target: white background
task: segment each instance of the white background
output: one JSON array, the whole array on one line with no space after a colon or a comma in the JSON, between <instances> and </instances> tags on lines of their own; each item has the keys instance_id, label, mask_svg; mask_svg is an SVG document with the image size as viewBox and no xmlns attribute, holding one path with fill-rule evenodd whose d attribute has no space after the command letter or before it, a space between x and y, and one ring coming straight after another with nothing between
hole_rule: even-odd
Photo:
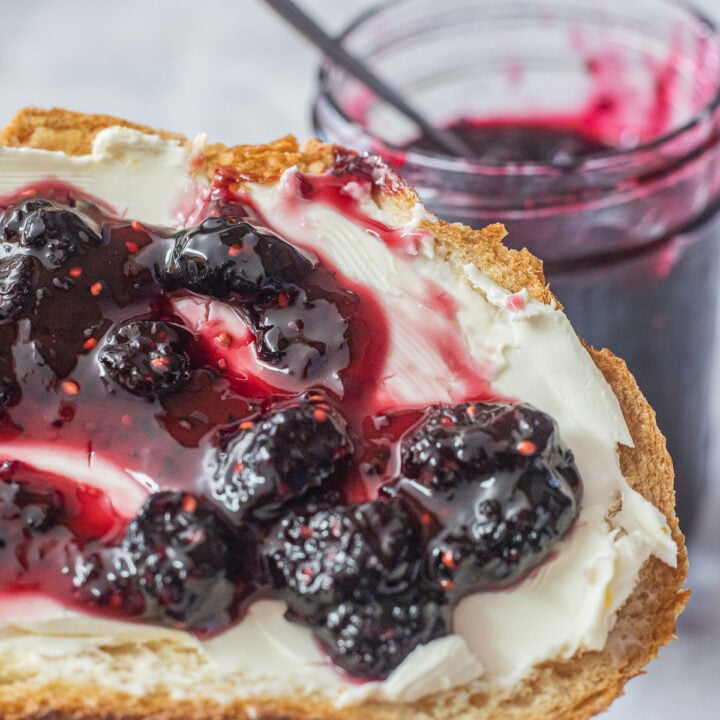
<instances>
[{"instance_id":1,"label":"white background","mask_svg":"<svg viewBox=\"0 0 720 720\"><path fill-rule=\"evenodd\" d=\"M57 106L121 116L148 125L193 135L202 130L214 140L230 143L264 142L291 132L304 139L311 134L309 112L319 55L258 0L206 0L201 3L182 0L125 0L121 2L5 0L2 5L0 125L24 105ZM678 627L679 640L662 652L645 676L634 680L605 717L609 720L718 720L720 714L720 477L716 479L707 500L702 528L691 550L693 598ZM301 3L330 29L337 30L372 3L367 0L305 0ZM697 4L720 20L720 0L697 0ZM713 466L720 470L720 451Z\"/></svg>"}]
</instances>

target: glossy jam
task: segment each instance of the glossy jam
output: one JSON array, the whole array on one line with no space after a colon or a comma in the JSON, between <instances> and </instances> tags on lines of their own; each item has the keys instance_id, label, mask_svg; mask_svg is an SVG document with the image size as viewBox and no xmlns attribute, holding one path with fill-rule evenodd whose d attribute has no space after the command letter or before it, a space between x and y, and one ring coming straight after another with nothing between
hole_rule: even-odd
<instances>
[{"instance_id":1,"label":"glossy jam","mask_svg":"<svg viewBox=\"0 0 720 720\"><path fill-rule=\"evenodd\" d=\"M253 367L232 365L238 338L249 348L241 360L257 365L242 316L226 304L227 316L195 333L192 377L187 386L178 393L150 402L115 388L101 373L97 357L107 330L122 320L147 316L159 319L182 319L183 312L193 320L192 309L208 312L211 305L225 305L209 298L200 298L183 290L166 294L152 278L151 267L169 250L170 233L142 226L139 222L120 223L112 215L97 214L103 226L103 246L63 268L63 287L50 283L52 296L38 304L31 318L0 327L5 354L12 357L23 397L0 417L2 441L47 447L50 443L86 455L97 452L120 467L150 476L160 489L175 488L192 491L203 464L203 449L214 442L214 432L253 413L273 399L294 394L278 374L278 386L271 385L272 371L261 375ZM335 274L318 265L309 284L339 307L351 325L348 339L352 361L341 373L345 388L374 381L385 351L386 335L382 310L367 292L345 281L341 290ZM66 198L71 191L67 188L36 188L46 196ZM117 429L122 427L122 439L119 443ZM358 408L358 412L371 412L371 408ZM359 393L347 393L354 401Z\"/></svg>"},{"instance_id":2,"label":"glossy jam","mask_svg":"<svg viewBox=\"0 0 720 720\"><path fill-rule=\"evenodd\" d=\"M379 385L388 347L388 318L372 292L349 281L320 259L302 284L309 297L326 301L345 319L346 335L335 343L348 347L348 358L339 371L339 384L298 380L258 359L255 337L242 307L181 289L167 291L158 281L158 273L172 249L174 232L120 219L109 209L69 187L58 184L38 184L3 200L0 210L26 199L40 197L70 205L99 228L97 245L79 253L58 268L42 270L34 304L15 321L0 325L0 344L3 367L15 375L20 393L0 414L0 462L7 459L1 479L8 490L14 481L30 488L50 487L68 519L51 531L81 550L87 542L118 539L148 493L170 489L199 493L209 460L229 428L315 386L324 391L347 419L355 447L354 465L342 490L341 502L358 502L375 496L381 483L398 473L399 441L421 419L422 409L379 405L373 390ZM192 333L190 381L178 391L151 400L128 393L104 373L98 357L105 339L118 325L140 317L184 325ZM335 174L299 177L299 199L324 203L352 218L399 253L414 252L413 241L364 214L355 200L342 192L349 182L371 194L376 167L340 163ZM41 565L26 574L16 554L8 548L3 561L12 571L0 572L0 595L28 590L53 597L70 606L78 604L70 583L67 552L47 553ZM248 198L231 191L235 178L221 175L211 190L202 217L239 217L258 226L266 225ZM466 367L460 338L441 338L456 369L467 373L474 400L494 397L487 383ZM438 310L450 318L455 310L437 293ZM31 533L26 540L36 551L49 538ZM80 466L89 470L79 476L63 476ZM90 512L73 510L93 503L99 508Z\"/></svg>"}]
</instances>

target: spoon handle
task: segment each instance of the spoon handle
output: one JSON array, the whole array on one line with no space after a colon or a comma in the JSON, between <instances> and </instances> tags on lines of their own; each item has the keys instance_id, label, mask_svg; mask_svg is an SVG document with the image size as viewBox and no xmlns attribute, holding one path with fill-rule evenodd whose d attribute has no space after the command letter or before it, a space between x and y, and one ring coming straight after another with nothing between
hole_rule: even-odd
<instances>
[{"instance_id":1,"label":"spoon handle","mask_svg":"<svg viewBox=\"0 0 720 720\"><path fill-rule=\"evenodd\" d=\"M460 139L451 133L437 128L429 122L394 90L330 36L313 20L290 0L264 0L291 25L325 53L329 57L368 87L378 96L387 102L416 124L439 148L453 156L462 157L470 157L473 153Z\"/></svg>"}]
</instances>

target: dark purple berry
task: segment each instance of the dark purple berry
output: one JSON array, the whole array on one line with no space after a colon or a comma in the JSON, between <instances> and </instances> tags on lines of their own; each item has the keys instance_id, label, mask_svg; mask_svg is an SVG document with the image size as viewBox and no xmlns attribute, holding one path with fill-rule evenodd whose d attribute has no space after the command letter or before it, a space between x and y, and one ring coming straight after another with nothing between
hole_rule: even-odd
<instances>
[{"instance_id":1,"label":"dark purple berry","mask_svg":"<svg viewBox=\"0 0 720 720\"><path fill-rule=\"evenodd\" d=\"M383 680L416 648L448 633L444 609L437 601L425 599L419 600L409 597L383 601L371 598L361 602L344 602L329 611L323 622L314 628L315 636L334 663L353 677L371 680Z\"/></svg>"},{"instance_id":2,"label":"dark purple berry","mask_svg":"<svg viewBox=\"0 0 720 720\"><path fill-rule=\"evenodd\" d=\"M321 393L313 392L309 396L277 405L263 416L241 422L232 436L224 441L217 455L215 472L208 478L208 490L213 499L237 519L250 515L262 520L274 517L289 503L319 491L327 491L347 474L353 451L346 421Z\"/></svg>"},{"instance_id":3,"label":"dark purple berry","mask_svg":"<svg viewBox=\"0 0 720 720\"><path fill-rule=\"evenodd\" d=\"M376 500L362 504L289 514L269 531L264 541L263 554L273 584L288 605L288 619L309 627L327 653L340 668L357 678L382 679L398 666L414 648L447 633L445 598L425 581L422 575L423 544L420 529L412 513L398 500Z\"/></svg>"},{"instance_id":4,"label":"dark purple berry","mask_svg":"<svg viewBox=\"0 0 720 720\"><path fill-rule=\"evenodd\" d=\"M196 227L179 233L166 268L160 274L162 282L167 285L183 287L197 293L223 299L233 293L239 301L244 303L256 301L261 292L298 282L312 270L313 264L297 250L279 237L245 222L238 222L226 217L210 217Z\"/></svg>"},{"instance_id":5,"label":"dark purple berry","mask_svg":"<svg viewBox=\"0 0 720 720\"><path fill-rule=\"evenodd\" d=\"M309 300L305 292L301 291L289 302L281 301L260 310L255 319L258 358L300 380L335 377L350 365L350 349L348 344L349 328L348 320L342 316L336 305L325 298Z\"/></svg>"},{"instance_id":6,"label":"dark purple berry","mask_svg":"<svg viewBox=\"0 0 720 720\"><path fill-rule=\"evenodd\" d=\"M90 546L76 565L74 583L80 599L98 606L119 609L125 614L142 614L144 619L200 632L208 632L227 626L238 605L253 589L255 568L253 540L228 526L211 506L201 499L184 492L161 492L150 496L135 518L131 521L120 546L106 547Z\"/></svg>"},{"instance_id":7,"label":"dark purple berry","mask_svg":"<svg viewBox=\"0 0 720 720\"><path fill-rule=\"evenodd\" d=\"M0 326L18 319L29 307L34 301L34 293L38 280L38 271L35 260L31 257L19 255L0 260Z\"/></svg>"},{"instance_id":8,"label":"dark purple berry","mask_svg":"<svg viewBox=\"0 0 720 720\"><path fill-rule=\"evenodd\" d=\"M579 512L581 484L572 453L560 440L554 421L547 415L527 405L469 403L458 406L432 408L421 426L402 443L402 480L386 489L389 494L404 497L421 513L425 513L434 520L428 527L427 568L438 587L461 594L476 588L492 587L516 580L544 559L568 529Z\"/></svg>"},{"instance_id":9,"label":"dark purple berry","mask_svg":"<svg viewBox=\"0 0 720 720\"><path fill-rule=\"evenodd\" d=\"M34 255L47 267L57 269L78 252L79 248L85 245L97 246L101 244L101 239L97 225L62 203L41 199L32 199L8 208L0 218L0 234L5 241L18 243L23 250Z\"/></svg>"},{"instance_id":10,"label":"dark purple berry","mask_svg":"<svg viewBox=\"0 0 720 720\"><path fill-rule=\"evenodd\" d=\"M469 403L451 407L439 406L430 409L420 427L401 443L402 475L417 481L424 486L436 490L453 490L459 483L483 478L497 469L511 470L526 465L528 456L521 453L519 447L545 448L555 429L552 420L546 415L526 406L489 403Z\"/></svg>"},{"instance_id":11,"label":"dark purple berry","mask_svg":"<svg viewBox=\"0 0 720 720\"><path fill-rule=\"evenodd\" d=\"M362 504L308 512L289 513L266 536L263 553L274 585L279 588L293 615L301 621L312 621L344 602L363 602L372 598L382 598L389 603L395 598L406 594L418 584L422 557L421 538L411 514L397 501L370 501Z\"/></svg>"},{"instance_id":12,"label":"dark purple berry","mask_svg":"<svg viewBox=\"0 0 720 720\"><path fill-rule=\"evenodd\" d=\"M99 361L107 374L113 381L132 394L151 400L179 391L187 382L190 376L191 364L187 350L192 339L191 332L175 323L146 319L137 319L125 323L110 333L98 356Z\"/></svg>"}]
</instances>

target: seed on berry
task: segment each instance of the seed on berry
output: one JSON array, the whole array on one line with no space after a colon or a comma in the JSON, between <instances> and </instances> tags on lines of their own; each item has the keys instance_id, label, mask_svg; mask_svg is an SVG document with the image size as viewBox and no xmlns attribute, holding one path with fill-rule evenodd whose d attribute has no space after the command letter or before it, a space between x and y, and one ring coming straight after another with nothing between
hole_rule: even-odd
<instances>
[{"instance_id":1,"label":"seed on berry","mask_svg":"<svg viewBox=\"0 0 720 720\"><path fill-rule=\"evenodd\" d=\"M125 323L110 334L98 355L98 359L107 374L113 381L132 394L151 400L176 392L184 386L190 377L190 360L187 349L192 339L191 333L179 324L148 319L137 319Z\"/></svg>"}]
</instances>

